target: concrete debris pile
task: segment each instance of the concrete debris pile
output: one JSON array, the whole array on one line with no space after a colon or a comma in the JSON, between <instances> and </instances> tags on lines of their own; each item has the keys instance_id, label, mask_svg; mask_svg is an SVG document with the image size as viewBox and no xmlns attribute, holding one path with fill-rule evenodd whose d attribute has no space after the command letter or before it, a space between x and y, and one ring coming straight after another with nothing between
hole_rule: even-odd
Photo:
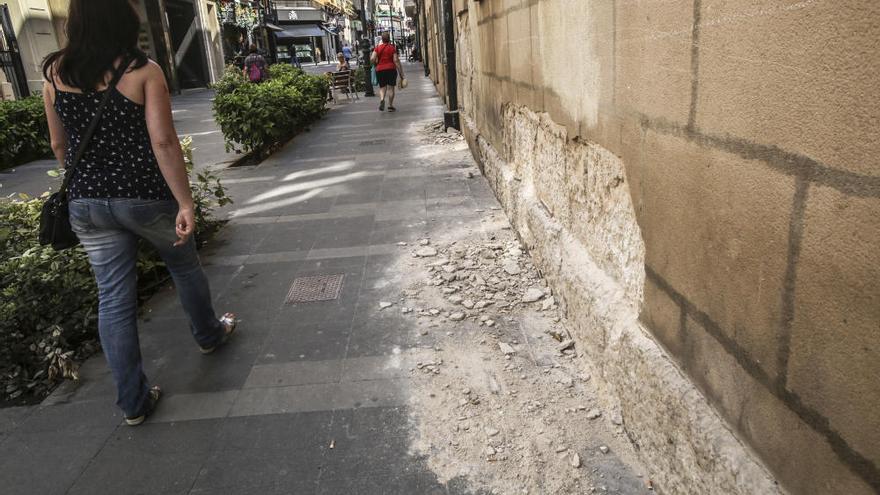
<instances>
[{"instance_id":1,"label":"concrete debris pile","mask_svg":"<svg viewBox=\"0 0 880 495\"><path fill-rule=\"evenodd\" d=\"M526 307L531 310L542 312L552 318L554 323L559 323L561 319L556 312L558 306L551 290L540 277L516 240L475 244L454 242L439 248L432 245L427 238L420 241L420 247L412 252L412 257L425 259L428 276L421 285L439 288L444 302L436 307L412 307L420 301L409 296L419 294L418 290L403 294L404 307L401 312L419 317L436 318L458 322L469 320L481 326L494 327L499 318ZM558 348L560 353L574 355L574 341L565 340L565 345ZM560 327L549 333L559 341L563 341L564 334Z\"/></svg>"},{"instance_id":2,"label":"concrete debris pile","mask_svg":"<svg viewBox=\"0 0 880 495\"><path fill-rule=\"evenodd\" d=\"M422 137L422 143L426 144L441 145L451 144L464 141L463 135L454 128L444 129L445 125L443 121L437 121L426 124L419 130Z\"/></svg>"},{"instance_id":3,"label":"concrete debris pile","mask_svg":"<svg viewBox=\"0 0 880 495\"><path fill-rule=\"evenodd\" d=\"M430 358L424 357L409 371L415 381L411 403L419 428L414 448L427 457L430 466L442 480L463 478L488 493L649 493L649 480L630 472L625 464L635 464L622 424L608 418L621 418L619 411L605 411L566 328L555 297L516 238L508 229L501 228L478 239L424 240L401 246L400 270L408 281L397 305L404 317L413 319L420 336L431 342Z\"/></svg>"}]
</instances>

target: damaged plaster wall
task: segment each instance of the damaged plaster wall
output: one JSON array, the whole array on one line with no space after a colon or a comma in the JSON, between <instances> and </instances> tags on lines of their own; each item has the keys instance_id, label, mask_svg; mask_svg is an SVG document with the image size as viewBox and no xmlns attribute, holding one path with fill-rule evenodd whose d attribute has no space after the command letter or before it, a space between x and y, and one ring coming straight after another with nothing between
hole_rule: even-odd
<instances>
[{"instance_id":1,"label":"damaged plaster wall","mask_svg":"<svg viewBox=\"0 0 880 495\"><path fill-rule=\"evenodd\" d=\"M539 115L527 109L510 105L505 108L504 121L505 160L479 133L468 118L466 130L486 175L516 229L564 307L573 336L581 349L581 365L591 371L604 391L600 396L607 409L619 411L631 440L652 467L661 488L667 493L711 493L762 494L779 492L771 476L725 426L723 422L638 321L644 282L644 248L620 159L595 144L568 140L565 129L553 123L546 114ZM547 164L558 164L562 172L553 173Z\"/></svg>"},{"instance_id":2,"label":"damaged plaster wall","mask_svg":"<svg viewBox=\"0 0 880 495\"><path fill-rule=\"evenodd\" d=\"M525 243L564 304L580 348L625 419L627 431L667 493L775 493L783 488L797 494L880 493L880 330L880 171L876 164L880 143L871 135L880 116L880 101L875 90L880 64L871 54L880 53L880 4L866 0L649 1L535 0L455 0L458 83L464 130L473 153ZM437 81L446 67L431 59Z\"/></svg>"}]
</instances>

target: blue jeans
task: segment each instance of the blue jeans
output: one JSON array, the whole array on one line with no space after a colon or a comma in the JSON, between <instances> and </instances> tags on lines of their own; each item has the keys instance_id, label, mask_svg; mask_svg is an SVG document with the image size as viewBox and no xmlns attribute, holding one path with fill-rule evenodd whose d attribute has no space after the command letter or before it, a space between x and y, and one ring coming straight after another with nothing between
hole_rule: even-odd
<instances>
[{"instance_id":1,"label":"blue jeans","mask_svg":"<svg viewBox=\"0 0 880 495\"><path fill-rule=\"evenodd\" d=\"M219 344L223 334L223 327L213 309L208 281L201 267L193 239L181 246L172 246L176 241L175 224L178 207L176 201L127 199L89 199L73 199L69 206L71 225L87 252L96 278L99 294L99 316L98 321L100 341L117 388L117 404L128 417L136 417L144 413L148 404L149 383L143 371L137 327L137 267L138 237L150 242L157 250L171 274L179 294L181 303L189 319L192 334L200 347L211 347Z\"/></svg>"}]
</instances>

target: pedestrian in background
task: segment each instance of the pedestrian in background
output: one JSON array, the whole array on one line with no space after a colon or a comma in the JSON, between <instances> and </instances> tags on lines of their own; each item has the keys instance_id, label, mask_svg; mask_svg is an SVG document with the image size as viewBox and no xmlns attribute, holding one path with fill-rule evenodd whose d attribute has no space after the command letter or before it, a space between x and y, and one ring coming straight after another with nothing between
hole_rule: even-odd
<instances>
[{"instance_id":1,"label":"pedestrian in background","mask_svg":"<svg viewBox=\"0 0 880 495\"><path fill-rule=\"evenodd\" d=\"M388 112L395 112L394 101L398 75L403 79L404 75L397 50L390 40L390 34L386 32L381 35L382 42L374 50L371 56L371 62L375 65L376 69L377 80L380 88L380 100L379 111L385 111L386 97L388 98Z\"/></svg>"},{"instance_id":2,"label":"pedestrian in background","mask_svg":"<svg viewBox=\"0 0 880 495\"><path fill-rule=\"evenodd\" d=\"M70 175L68 192L70 223L87 253L97 281L99 295L98 328L102 348L117 388L117 402L130 426L141 424L153 411L162 394L160 388L151 386L143 370L137 326L137 263L139 238L151 243L160 254L172 276L197 345L203 353L210 353L225 342L235 329L235 316L229 313L218 319L213 308L208 281L200 264L193 238L195 225L194 204L184 160L173 123L170 98L163 70L138 48L141 22L131 2L112 0L70 0L67 22L67 44L47 57L42 68L46 82L43 93L53 152ZM93 126L95 132L89 140L86 129Z\"/></svg>"},{"instance_id":3,"label":"pedestrian in background","mask_svg":"<svg viewBox=\"0 0 880 495\"><path fill-rule=\"evenodd\" d=\"M346 46L345 44L342 49L342 53L345 59L346 63L350 63L350 61L352 58L352 50L350 46L346 42Z\"/></svg>"},{"instance_id":4,"label":"pedestrian in background","mask_svg":"<svg viewBox=\"0 0 880 495\"><path fill-rule=\"evenodd\" d=\"M244 72L246 76L251 82L258 83L263 81L268 76L267 69L268 65L264 57L258 52L258 48L255 44L251 44L249 48L249 54L244 61Z\"/></svg>"},{"instance_id":5,"label":"pedestrian in background","mask_svg":"<svg viewBox=\"0 0 880 495\"><path fill-rule=\"evenodd\" d=\"M337 53L337 64L336 71L350 70L350 66L348 61L345 57L343 53L339 52L341 53Z\"/></svg>"},{"instance_id":6,"label":"pedestrian in background","mask_svg":"<svg viewBox=\"0 0 880 495\"><path fill-rule=\"evenodd\" d=\"M321 60L322 62L322 52L320 48L316 46L315 51L315 65L318 65Z\"/></svg>"}]
</instances>

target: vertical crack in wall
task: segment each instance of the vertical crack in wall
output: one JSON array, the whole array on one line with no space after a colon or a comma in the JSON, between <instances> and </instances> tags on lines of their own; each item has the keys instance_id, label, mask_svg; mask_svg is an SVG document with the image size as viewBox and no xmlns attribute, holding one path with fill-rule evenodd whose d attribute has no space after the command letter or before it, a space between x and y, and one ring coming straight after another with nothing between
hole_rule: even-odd
<instances>
[{"instance_id":1,"label":"vertical crack in wall","mask_svg":"<svg viewBox=\"0 0 880 495\"><path fill-rule=\"evenodd\" d=\"M699 66L701 18L701 0L694 0L693 9L693 21L691 47L691 95L687 127L688 131L694 131L696 127L696 119L699 90Z\"/></svg>"},{"instance_id":2,"label":"vertical crack in wall","mask_svg":"<svg viewBox=\"0 0 880 495\"><path fill-rule=\"evenodd\" d=\"M799 175L796 181L796 190L794 195L789 228L787 258L782 297L782 312L780 332L778 336L777 359L778 376L777 381L779 388L786 388L788 375L788 365L790 354L791 333L795 315L795 300L797 269L802 243L804 224L804 218L810 183L805 177Z\"/></svg>"}]
</instances>

